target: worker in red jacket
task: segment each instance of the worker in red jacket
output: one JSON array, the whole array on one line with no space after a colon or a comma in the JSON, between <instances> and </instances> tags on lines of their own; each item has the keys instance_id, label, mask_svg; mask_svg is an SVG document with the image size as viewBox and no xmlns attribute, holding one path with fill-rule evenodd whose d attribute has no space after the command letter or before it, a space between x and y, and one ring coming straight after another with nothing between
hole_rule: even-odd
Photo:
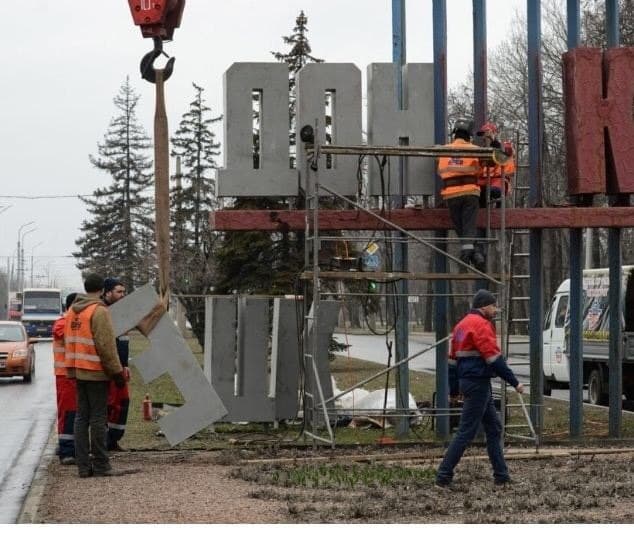
<instances>
[{"instance_id":1,"label":"worker in red jacket","mask_svg":"<svg viewBox=\"0 0 634 556\"><path fill-rule=\"evenodd\" d=\"M129 338L126 334L116 338L117 351L126 382L123 387L118 387L112 380L109 386L108 399L108 425L107 446L109 451L128 451L119 444L125 432L128 414L130 397L128 385L130 378L130 371L128 367L129 353ZM113 277L109 277L104 280L104 291L102 299L106 305L110 306L124 297L126 293L126 287L120 279Z\"/></svg>"},{"instance_id":2,"label":"worker in red jacket","mask_svg":"<svg viewBox=\"0 0 634 556\"><path fill-rule=\"evenodd\" d=\"M493 401L490 378L497 376L510 383L520 395L524 390L524 385L519 382L505 360L497 343L496 331L493 320L497 312L496 300L493 294L486 290L479 290L473 298L472 309L453 329L449 358L450 395L455 396L460 392L464 399L464 403L458 431L448 448L436 476L436 486L446 487L451 484L454 469L459 462L465 450L474 439L481 424L485 431L488 455L492 466L495 485L504 485L510 482L509 472L504 458L501 437L502 428Z\"/></svg>"},{"instance_id":3,"label":"worker in red jacket","mask_svg":"<svg viewBox=\"0 0 634 556\"><path fill-rule=\"evenodd\" d=\"M500 206L503 189L505 197L509 195L511 188L511 178L515 174L516 166L514 158L514 152L512 144L507 141L501 143L498 138L498 129L494 122L487 122L481 126L476 135L482 137L483 146L501 150L508 157L503 164L498 163L494 161L483 162L480 175L479 174L478 183L481 189L480 200L480 207L487 207L487 186L489 189L490 201L495 206Z\"/></svg>"},{"instance_id":4,"label":"worker in red jacket","mask_svg":"<svg viewBox=\"0 0 634 556\"><path fill-rule=\"evenodd\" d=\"M64 315L56 320L53 326L53 343L52 341L57 405L57 417L58 451L61 464L66 465L71 465L75 464L74 422L77 408L76 397L76 384L75 379L67 376L65 361L64 332L66 317L66 312ZM77 294L72 292L66 297L65 304L66 311L71 306Z\"/></svg>"}]
</instances>

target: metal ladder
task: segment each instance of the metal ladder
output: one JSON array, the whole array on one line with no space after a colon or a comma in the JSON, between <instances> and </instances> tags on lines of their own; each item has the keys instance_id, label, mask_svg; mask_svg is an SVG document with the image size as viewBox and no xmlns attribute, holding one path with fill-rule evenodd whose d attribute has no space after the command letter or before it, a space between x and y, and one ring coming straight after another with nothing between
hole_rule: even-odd
<instances>
[{"instance_id":1,"label":"metal ladder","mask_svg":"<svg viewBox=\"0 0 634 556\"><path fill-rule=\"evenodd\" d=\"M505 321L503 344L504 355L507 359L513 356L514 360L512 366L513 370L527 369L530 377L530 361L528 331L528 286L530 278L528 260L529 256L528 229L513 230L509 232L508 257L509 265L505 296L505 313L502 317ZM513 392L513 396L518 396L518 403L508 403L507 383L502 383L502 416L503 432L505 436L533 442L539 448L539 438L534 428L523 396ZM516 168L510 204L514 208L527 206L528 186L519 184L518 176L519 170L528 168L528 164L520 164L517 156ZM519 133L515 134L517 153L524 152L520 148ZM530 392L530 384L526 381L525 385ZM521 410L521 417L517 419L518 410Z\"/></svg>"}]
</instances>

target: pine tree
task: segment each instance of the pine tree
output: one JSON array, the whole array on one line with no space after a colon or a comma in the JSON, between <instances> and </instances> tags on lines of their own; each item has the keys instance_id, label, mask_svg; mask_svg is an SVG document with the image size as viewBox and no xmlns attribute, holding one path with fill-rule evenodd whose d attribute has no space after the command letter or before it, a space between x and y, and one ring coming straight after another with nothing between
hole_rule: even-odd
<instances>
[{"instance_id":1,"label":"pine tree","mask_svg":"<svg viewBox=\"0 0 634 556\"><path fill-rule=\"evenodd\" d=\"M296 103L297 99L296 90L296 84L297 74L308 62L321 63L325 60L312 56L312 50L307 36L308 30L307 26L308 20L302 9L296 20L296 24L291 35L281 37L285 44L290 45L290 49L287 53L277 52L270 52L276 59L287 64L289 73L289 141L293 152L296 144ZM290 162L291 168L295 167L295 157L293 153Z\"/></svg>"},{"instance_id":2,"label":"pine tree","mask_svg":"<svg viewBox=\"0 0 634 556\"><path fill-rule=\"evenodd\" d=\"M204 103L203 88L193 83L195 95L188 112L184 114L171 142L173 147L171 154L180 158L182 168L172 195L172 288L183 304L194 333L202 346L204 342L204 298L192 296L209 292L213 282L213 254L216 235L209 227L209 213L217 204L215 189L215 181L211 176L217 167L215 159L219 154L220 143L216 141L212 126L221 120L222 116L214 118L210 117L211 109Z\"/></svg>"},{"instance_id":3,"label":"pine tree","mask_svg":"<svg viewBox=\"0 0 634 556\"><path fill-rule=\"evenodd\" d=\"M90 270L106 276L118 276L130 290L156 275L153 251L153 239L152 198L146 193L152 182L152 160L144 153L152 146L149 137L138 123L136 113L139 99L127 77L113 101L118 112L111 121L102 143L98 144L98 156L89 155L91 164L109 174L112 185L96 189L92 197L82 197L91 217L83 221L80 229L83 234L75 242L79 250L73 254L78 260L77 266L81 270Z\"/></svg>"}]
</instances>

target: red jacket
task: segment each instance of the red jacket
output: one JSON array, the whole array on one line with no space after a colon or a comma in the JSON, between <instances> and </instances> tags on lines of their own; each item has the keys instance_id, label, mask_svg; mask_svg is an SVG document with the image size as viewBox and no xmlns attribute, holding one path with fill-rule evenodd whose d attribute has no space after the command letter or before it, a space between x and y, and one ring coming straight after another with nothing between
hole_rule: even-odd
<instances>
[{"instance_id":1,"label":"red jacket","mask_svg":"<svg viewBox=\"0 0 634 556\"><path fill-rule=\"evenodd\" d=\"M52 345L53 349L54 369L55 376L67 376L65 364L65 357L64 334L66 312L64 315L56 320L53 326L53 340Z\"/></svg>"},{"instance_id":2,"label":"red jacket","mask_svg":"<svg viewBox=\"0 0 634 556\"><path fill-rule=\"evenodd\" d=\"M519 383L512 371L506 363L497 342L496 330L493 322L485 317L479 309L472 309L455 327L452 334L449 357L450 377L450 390L452 395L457 394L457 379L469 378L474 379L487 378L498 376L515 387Z\"/></svg>"}]
</instances>

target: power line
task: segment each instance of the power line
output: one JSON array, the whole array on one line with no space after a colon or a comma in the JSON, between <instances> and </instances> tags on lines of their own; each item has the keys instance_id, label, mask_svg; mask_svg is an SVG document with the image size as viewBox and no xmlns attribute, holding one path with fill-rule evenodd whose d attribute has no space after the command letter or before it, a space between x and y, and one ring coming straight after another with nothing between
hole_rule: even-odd
<instances>
[{"instance_id":1,"label":"power line","mask_svg":"<svg viewBox=\"0 0 634 556\"><path fill-rule=\"evenodd\" d=\"M0 195L0 198L5 199L24 199L28 200L49 199L56 199L75 198L80 199L83 197L95 197L99 195L93 194L74 194L72 195L46 195L36 196L14 195Z\"/></svg>"},{"instance_id":2,"label":"power line","mask_svg":"<svg viewBox=\"0 0 634 556\"><path fill-rule=\"evenodd\" d=\"M75 258L74 255L33 255L34 260L35 259L42 258ZM0 259L5 258L14 258L16 257L15 253L13 254L6 254L0 255Z\"/></svg>"}]
</instances>

